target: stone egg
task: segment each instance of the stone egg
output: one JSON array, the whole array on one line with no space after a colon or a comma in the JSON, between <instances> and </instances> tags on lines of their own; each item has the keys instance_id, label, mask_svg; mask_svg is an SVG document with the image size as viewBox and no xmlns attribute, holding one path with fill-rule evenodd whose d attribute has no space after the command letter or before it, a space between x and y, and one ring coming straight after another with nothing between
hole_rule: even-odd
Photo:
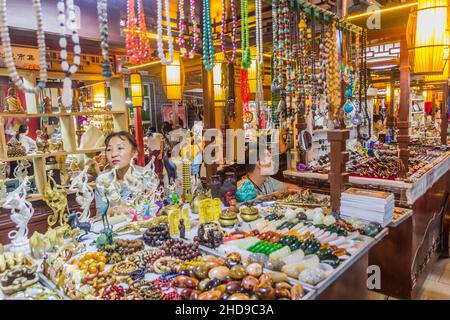
<instances>
[{"instance_id":1,"label":"stone egg","mask_svg":"<svg viewBox=\"0 0 450 320\"><path fill-rule=\"evenodd\" d=\"M230 271L229 274L233 279L240 279L244 278L247 274L246 270L242 265L238 264L238 265L233 266Z\"/></svg>"},{"instance_id":2,"label":"stone egg","mask_svg":"<svg viewBox=\"0 0 450 320\"><path fill-rule=\"evenodd\" d=\"M204 279L208 277L208 268L204 265L199 265L194 268L194 272L195 276L199 279Z\"/></svg>"},{"instance_id":3,"label":"stone egg","mask_svg":"<svg viewBox=\"0 0 450 320\"><path fill-rule=\"evenodd\" d=\"M269 274L263 274L259 277L259 281L261 284L266 283L271 286L272 286L273 282L272 276Z\"/></svg>"},{"instance_id":4,"label":"stone egg","mask_svg":"<svg viewBox=\"0 0 450 320\"><path fill-rule=\"evenodd\" d=\"M250 296L249 298L247 295L240 293L234 293L236 294L232 294L227 300L250 300Z\"/></svg>"},{"instance_id":5,"label":"stone egg","mask_svg":"<svg viewBox=\"0 0 450 320\"><path fill-rule=\"evenodd\" d=\"M276 297L275 289L270 285L267 283L261 283L257 288L255 294L256 292L257 297L262 300L274 300Z\"/></svg>"},{"instance_id":6,"label":"stone egg","mask_svg":"<svg viewBox=\"0 0 450 320\"><path fill-rule=\"evenodd\" d=\"M222 294L220 291L215 290L213 291L208 291L204 292L199 295L198 300L218 300L221 298Z\"/></svg>"},{"instance_id":7,"label":"stone egg","mask_svg":"<svg viewBox=\"0 0 450 320\"><path fill-rule=\"evenodd\" d=\"M262 264L256 263L252 263L247 266L246 271L249 275L256 277L259 277L262 273L263 269L261 265Z\"/></svg>"},{"instance_id":8,"label":"stone egg","mask_svg":"<svg viewBox=\"0 0 450 320\"><path fill-rule=\"evenodd\" d=\"M248 291L253 292L255 291L259 284L259 280L256 278L252 276L247 276L242 280L241 284L244 289Z\"/></svg>"},{"instance_id":9,"label":"stone egg","mask_svg":"<svg viewBox=\"0 0 450 320\"><path fill-rule=\"evenodd\" d=\"M230 269L224 266L218 266L220 267L211 268L213 269L209 270L208 276L212 279L225 280L226 278L230 273Z\"/></svg>"},{"instance_id":10,"label":"stone egg","mask_svg":"<svg viewBox=\"0 0 450 320\"><path fill-rule=\"evenodd\" d=\"M291 289L291 299L294 300L301 300L302 298L305 294L303 286L299 284L295 284Z\"/></svg>"}]
</instances>

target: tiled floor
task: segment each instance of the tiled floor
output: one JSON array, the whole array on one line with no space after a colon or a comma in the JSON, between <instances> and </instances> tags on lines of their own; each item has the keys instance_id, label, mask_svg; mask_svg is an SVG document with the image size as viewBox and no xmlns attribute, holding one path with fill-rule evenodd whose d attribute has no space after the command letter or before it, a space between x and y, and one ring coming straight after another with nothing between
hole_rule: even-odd
<instances>
[{"instance_id":1,"label":"tiled floor","mask_svg":"<svg viewBox=\"0 0 450 320\"><path fill-rule=\"evenodd\" d=\"M422 300L450 300L450 258L442 259L435 263L432 272L428 276L423 285L420 291L417 299ZM395 298L369 291L368 298L371 300L396 300Z\"/></svg>"}]
</instances>

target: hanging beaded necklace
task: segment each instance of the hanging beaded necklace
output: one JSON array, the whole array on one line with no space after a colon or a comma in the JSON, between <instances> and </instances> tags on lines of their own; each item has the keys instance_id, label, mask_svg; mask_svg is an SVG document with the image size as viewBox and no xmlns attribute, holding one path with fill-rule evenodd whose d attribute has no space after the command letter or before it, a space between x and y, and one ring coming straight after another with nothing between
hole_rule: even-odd
<instances>
[{"instance_id":1,"label":"hanging beaded necklace","mask_svg":"<svg viewBox=\"0 0 450 320\"><path fill-rule=\"evenodd\" d=\"M248 13L248 0L241 0L241 38L242 58L241 65L242 69L249 69L251 64L251 56L249 42L249 36Z\"/></svg>"},{"instance_id":2,"label":"hanging beaded necklace","mask_svg":"<svg viewBox=\"0 0 450 320\"><path fill-rule=\"evenodd\" d=\"M203 0L203 63L206 71L212 71L214 66L214 47L212 35L211 15L210 10L210 0Z\"/></svg>"},{"instance_id":3,"label":"hanging beaded necklace","mask_svg":"<svg viewBox=\"0 0 450 320\"><path fill-rule=\"evenodd\" d=\"M244 108L244 119L249 120L246 122L250 122L253 118L253 116L249 111L248 107L250 96L250 90L248 78L248 70L251 64L251 56L249 44L249 37L248 14L248 0L241 0L241 40L242 48L241 71L240 70L241 77L240 85L241 96L241 100L243 104Z\"/></svg>"},{"instance_id":4,"label":"hanging beaded necklace","mask_svg":"<svg viewBox=\"0 0 450 320\"><path fill-rule=\"evenodd\" d=\"M298 94L297 103L297 114L303 117L305 113L306 101L306 93L305 89L306 79L306 70L307 51L306 41L307 33L306 14L302 10L299 14L299 20L298 24L299 34L299 47L297 53L298 74L297 77L297 96Z\"/></svg>"},{"instance_id":5,"label":"hanging beaded necklace","mask_svg":"<svg viewBox=\"0 0 450 320\"><path fill-rule=\"evenodd\" d=\"M59 0L57 7L58 9L58 19L60 26L60 38L59 43L60 47L61 67L65 75L63 83L63 92L61 101L64 107L69 107L72 103L73 96L71 76L76 72L80 63L80 58L81 48L79 44L79 38L77 30L76 18L74 4L73 0ZM66 27L72 34L71 38L74 45L73 49L74 55L73 63L70 67L67 60L68 56L67 50ZM67 4L68 22L66 18L66 6Z\"/></svg>"},{"instance_id":6,"label":"hanging beaded necklace","mask_svg":"<svg viewBox=\"0 0 450 320\"><path fill-rule=\"evenodd\" d=\"M280 63L279 58L279 42L278 44L279 33L282 32L279 28L278 23L278 17L279 5L277 0L273 0L272 3L272 22L273 38L272 63L271 61L272 67L271 69L272 77L271 92L272 90L273 95L281 90L281 84L280 80L281 76L279 73L279 69L278 64ZM272 100L276 100L273 97Z\"/></svg>"},{"instance_id":7,"label":"hanging beaded necklace","mask_svg":"<svg viewBox=\"0 0 450 320\"><path fill-rule=\"evenodd\" d=\"M107 0L98 0L97 5L99 28L101 43L101 49L103 61L102 62L102 73L103 77L108 78L112 76L111 66L108 53L109 49L108 36L108 27L107 4Z\"/></svg>"},{"instance_id":8,"label":"hanging beaded necklace","mask_svg":"<svg viewBox=\"0 0 450 320\"><path fill-rule=\"evenodd\" d=\"M195 0L190 0L190 19L193 26L193 33L192 48L189 50L187 50L185 42L185 34L186 30L185 21L185 15L184 6L185 0L179 0L179 40L180 52L185 58L189 59L193 59L196 53L197 48L199 41L199 20L198 16L195 12L195 8L196 2Z\"/></svg>"},{"instance_id":9,"label":"hanging beaded necklace","mask_svg":"<svg viewBox=\"0 0 450 320\"><path fill-rule=\"evenodd\" d=\"M150 40L147 31L144 11L143 0L138 0L137 4L138 8L139 35L139 45L138 54L140 58L140 63L142 63L147 62L150 58Z\"/></svg>"},{"instance_id":10,"label":"hanging beaded necklace","mask_svg":"<svg viewBox=\"0 0 450 320\"><path fill-rule=\"evenodd\" d=\"M7 19L6 8L6 0L0 0L0 33L5 61L6 65L8 69L8 73L15 85L25 92L34 94L39 92L44 87L47 80L47 64L46 59L45 36L43 28L42 9L40 0L34 0L32 1L35 12L37 25L36 31L39 54L39 63L40 67L39 82L37 86L33 87L29 87L21 80L14 63Z\"/></svg>"},{"instance_id":11,"label":"hanging beaded necklace","mask_svg":"<svg viewBox=\"0 0 450 320\"><path fill-rule=\"evenodd\" d=\"M139 64L138 45L138 34L137 19L135 15L135 0L128 0L127 5L127 26L126 41L127 55L131 64Z\"/></svg>"},{"instance_id":12,"label":"hanging beaded necklace","mask_svg":"<svg viewBox=\"0 0 450 320\"><path fill-rule=\"evenodd\" d=\"M231 5L232 21L232 33L231 37L232 47L232 55L230 59L226 52L225 36L226 22L226 1L222 0L222 11L221 32L220 37L221 41L221 45L222 51L226 60L229 64L234 63L236 55L237 47L236 37L237 27L237 18L235 0L231 0L230 7Z\"/></svg>"},{"instance_id":13,"label":"hanging beaded necklace","mask_svg":"<svg viewBox=\"0 0 450 320\"><path fill-rule=\"evenodd\" d=\"M167 59L163 48L162 21L162 0L157 0L157 40L158 56L161 60L161 64L166 65L170 65L173 61L174 54L172 34L171 32L170 15L169 0L164 1L165 12L167 25L167 30L168 46L169 58Z\"/></svg>"},{"instance_id":14,"label":"hanging beaded necklace","mask_svg":"<svg viewBox=\"0 0 450 320\"><path fill-rule=\"evenodd\" d=\"M264 72L263 55L262 20L262 15L261 0L255 0L255 5L256 27L256 66L257 70L256 89L255 99L257 108L258 116L262 109L262 103L264 99L263 84ZM260 119L263 117L259 116L258 118ZM265 126L261 125L262 129Z\"/></svg>"},{"instance_id":15,"label":"hanging beaded necklace","mask_svg":"<svg viewBox=\"0 0 450 320\"><path fill-rule=\"evenodd\" d=\"M328 95L329 114L331 118L334 118L334 113L338 110L339 106L339 102L338 97L340 96L339 89L339 83L338 54L336 48L336 27L335 22L333 19L330 23L327 33L326 42L327 55L328 59L326 79L327 79Z\"/></svg>"},{"instance_id":16,"label":"hanging beaded necklace","mask_svg":"<svg viewBox=\"0 0 450 320\"><path fill-rule=\"evenodd\" d=\"M311 66L310 73L310 91L311 107L310 107L312 114L314 120L317 106L317 88L316 73L315 66L316 60L315 37L315 22L316 18L314 12L312 12L311 17L311 34L310 39L311 37L310 52L310 68Z\"/></svg>"},{"instance_id":17,"label":"hanging beaded necklace","mask_svg":"<svg viewBox=\"0 0 450 320\"><path fill-rule=\"evenodd\" d=\"M321 111L324 117L327 115L328 109L328 104L327 95L328 95L326 74L327 72L327 61L328 57L327 56L325 30L325 22L326 21L322 20L321 27L321 31L319 49L319 66L318 89L318 94L320 95L320 99L322 107L323 107ZM325 19L325 17L322 18Z\"/></svg>"}]
</instances>

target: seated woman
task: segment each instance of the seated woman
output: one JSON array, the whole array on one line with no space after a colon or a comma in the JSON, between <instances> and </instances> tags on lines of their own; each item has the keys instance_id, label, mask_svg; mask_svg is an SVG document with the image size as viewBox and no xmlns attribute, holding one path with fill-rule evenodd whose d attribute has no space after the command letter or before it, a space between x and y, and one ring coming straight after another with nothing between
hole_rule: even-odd
<instances>
[{"instance_id":1,"label":"seated woman","mask_svg":"<svg viewBox=\"0 0 450 320\"><path fill-rule=\"evenodd\" d=\"M272 170L272 158L270 153L268 150L266 153L265 159L256 161L255 165L249 162L252 159L257 159L257 151L254 150L246 151L245 163L247 174L237 183L237 192L236 194L238 202L243 202L255 199L255 198L277 192L286 189L290 189L299 190L298 186L279 181L271 177L274 173Z\"/></svg>"},{"instance_id":2,"label":"seated woman","mask_svg":"<svg viewBox=\"0 0 450 320\"><path fill-rule=\"evenodd\" d=\"M95 194L95 198L97 213L102 216L106 213L110 216L119 213L126 212L124 201L131 193L127 185L124 181L124 177L130 167L130 161L137 156L137 145L134 137L129 132L123 131L112 133L106 137L105 141L106 149L106 157L110 167L116 169L117 177L117 182L120 187L120 199L121 197L120 205L113 205L109 206L108 201L104 192L101 188L96 187ZM104 175L110 172L104 172L98 176L96 181L97 186Z\"/></svg>"}]
</instances>

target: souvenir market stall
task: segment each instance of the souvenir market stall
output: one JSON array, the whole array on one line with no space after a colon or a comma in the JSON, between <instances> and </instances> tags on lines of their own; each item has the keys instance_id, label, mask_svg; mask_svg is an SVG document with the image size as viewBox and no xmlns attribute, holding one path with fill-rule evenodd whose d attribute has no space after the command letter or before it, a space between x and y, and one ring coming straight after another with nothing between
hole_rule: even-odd
<instances>
[{"instance_id":1,"label":"souvenir market stall","mask_svg":"<svg viewBox=\"0 0 450 320\"><path fill-rule=\"evenodd\" d=\"M405 122L409 113L409 77L406 41L401 37L399 81L379 96L373 86L368 55L372 35L362 24L348 19L346 10L332 2L235 0L212 1L132 0L122 1L52 0L14 1L0 0L0 33L3 55L0 60L0 90L3 94L0 133L0 299L143 300L270 300L367 299L368 265L377 264L391 271L392 266L383 264L391 254L400 256L397 268L411 268L411 288L417 287L428 261L438 247L437 231L442 225L441 197L447 196L450 158L446 148L418 144L410 147ZM247 193L255 196L238 202L239 178L250 176L247 167L239 168L235 161L241 156L232 143L216 149L211 162L204 152L216 143L203 137L205 130L214 128L226 135L226 129L243 129L242 138L248 146L260 139L270 143L272 154L280 153L287 163L284 182L294 181L295 188L285 187L269 192L258 187ZM400 86L397 144L369 143L375 126L376 105L390 101L389 113L392 119L395 85ZM33 26L17 14L26 9L36 17ZM447 96L433 98L444 115ZM176 129L188 129L180 149ZM383 282L382 287L397 293L397 282L390 287ZM352 157L346 159L347 143ZM400 166L396 151L400 149Z\"/></svg>"}]
</instances>

